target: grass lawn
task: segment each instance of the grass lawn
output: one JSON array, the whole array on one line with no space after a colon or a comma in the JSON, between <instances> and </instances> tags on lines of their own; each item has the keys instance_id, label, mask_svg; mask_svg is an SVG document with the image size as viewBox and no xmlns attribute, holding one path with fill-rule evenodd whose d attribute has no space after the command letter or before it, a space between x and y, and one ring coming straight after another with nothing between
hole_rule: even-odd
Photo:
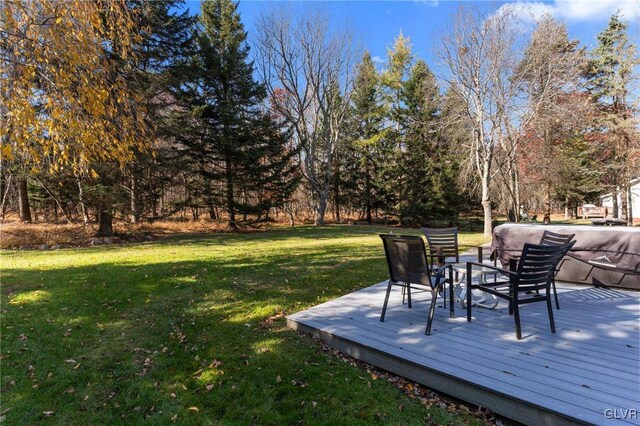
<instances>
[{"instance_id":1,"label":"grass lawn","mask_svg":"<svg viewBox=\"0 0 640 426\"><path fill-rule=\"evenodd\" d=\"M1 411L4 424L25 424L40 420L60 424L164 423L199 424L362 424L374 421L395 424L435 423L440 424L483 423L478 419L435 406L428 408L387 383L323 350L318 342L287 329L281 313L292 313L386 279L387 270L379 234L385 228L361 226L330 226L317 228L301 227L249 234L208 234L173 237L150 243L47 251L6 251L2 253ZM461 234L462 246L482 243L481 234ZM402 233L420 234L414 229Z\"/></svg>"}]
</instances>

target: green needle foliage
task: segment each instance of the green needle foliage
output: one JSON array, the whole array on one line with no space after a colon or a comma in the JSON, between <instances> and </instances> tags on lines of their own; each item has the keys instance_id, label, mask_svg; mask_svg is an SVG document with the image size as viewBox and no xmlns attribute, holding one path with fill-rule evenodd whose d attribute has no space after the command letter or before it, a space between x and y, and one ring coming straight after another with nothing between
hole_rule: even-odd
<instances>
[{"instance_id":1,"label":"green needle foliage","mask_svg":"<svg viewBox=\"0 0 640 426\"><path fill-rule=\"evenodd\" d=\"M281 206L297 185L297 166L292 162L296 152L288 148L290 135L275 123L262 108L266 95L265 86L254 80L252 62L248 60L249 50L247 36L237 11L237 4L229 0L208 0L203 2L199 28L195 36L197 48L182 76L172 83L171 92L177 103L172 114L174 121L173 132L170 136L176 143L178 149L190 159L192 169L196 170L202 178L205 204L211 209L217 205L224 205L229 225L236 228L236 212L260 214L275 206Z\"/></svg>"},{"instance_id":2,"label":"green needle foliage","mask_svg":"<svg viewBox=\"0 0 640 426\"><path fill-rule=\"evenodd\" d=\"M177 424L369 424L373 421L399 425L420 423L451 424L474 422L473 418L422 405L383 380L375 380L365 372L322 350L318 343L287 328L281 313L293 313L385 279L387 271L378 234L387 228L334 226L330 227L303 227L259 233L183 236L149 244L38 252L7 252L3 254L2 299L2 413L4 425L31 424L43 419L61 424ZM478 234L464 234L462 244L479 244Z\"/></svg>"}]
</instances>

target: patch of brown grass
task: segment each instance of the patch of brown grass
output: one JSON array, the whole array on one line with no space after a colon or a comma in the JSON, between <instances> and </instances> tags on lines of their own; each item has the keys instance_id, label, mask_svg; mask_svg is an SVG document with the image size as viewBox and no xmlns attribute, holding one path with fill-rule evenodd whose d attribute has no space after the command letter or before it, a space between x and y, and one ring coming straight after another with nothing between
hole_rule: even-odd
<instances>
[{"instance_id":1,"label":"patch of brown grass","mask_svg":"<svg viewBox=\"0 0 640 426\"><path fill-rule=\"evenodd\" d=\"M196 221L188 220L170 220L132 224L124 221L114 221L114 236L110 238L96 238L97 224L84 225L80 224L24 223L12 219L3 221L0 225L0 249L41 249L84 246L96 244L138 242L180 234L227 232L231 231L226 222L205 220ZM265 230L289 225L285 222L262 223L243 226L233 231L241 233L259 232Z\"/></svg>"}]
</instances>

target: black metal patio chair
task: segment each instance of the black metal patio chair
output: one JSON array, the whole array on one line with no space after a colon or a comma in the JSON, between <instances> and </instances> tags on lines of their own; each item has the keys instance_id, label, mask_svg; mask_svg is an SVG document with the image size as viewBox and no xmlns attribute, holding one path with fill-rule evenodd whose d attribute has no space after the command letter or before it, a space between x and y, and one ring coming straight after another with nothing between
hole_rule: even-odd
<instances>
[{"instance_id":1,"label":"black metal patio chair","mask_svg":"<svg viewBox=\"0 0 640 426\"><path fill-rule=\"evenodd\" d=\"M381 314L380 321L384 322L388 302L392 286L400 286L406 291L408 307L412 308L411 290L413 284L431 293L431 301L425 333L429 335L431 331L431 326L435 311L436 302L439 291L443 289L447 283L449 284L450 300L450 317L454 316L452 269L450 265L444 266L435 270L432 275L427 258L423 239L418 236L402 236L390 234L381 234L380 236L383 242L389 271L389 281ZM447 268L449 272L448 278L446 272Z\"/></svg>"},{"instance_id":2,"label":"black metal patio chair","mask_svg":"<svg viewBox=\"0 0 640 426\"><path fill-rule=\"evenodd\" d=\"M575 235L576 234L568 234L556 233L546 230L545 230L543 234L539 243L541 245L549 246L556 245L563 245L568 243L572 241ZM554 297L556 308L560 309L557 293L555 280L555 276L557 272L557 269L555 269L551 281Z\"/></svg>"},{"instance_id":3,"label":"black metal patio chair","mask_svg":"<svg viewBox=\"0 0 640 426\"><path fill-rule=\"evenodd\" d=\"M563 245L573 240L575 234L568 234L556 233L551 231L545 230L538 244L547 246L556 245ZM555 276L558 271L556 268L551 282L556 308L560 309L555 280ZM499 256L499 250L495 249L490 258L495 261ZM521 254L511 255L511 259L519 261Z\"/></svg>"},{"instance_id":4,"label":"black metal patio chair","mask_svg":"<svg viewBox=\"0 0 640 426\"><path fill-rule=\"evenodd\" d=\"M574 241L561 245L537 245L526 243L523 248L522 255L519 260L511 259L509 270L475 262L467 262L467 321L471 322L471 311L472 307L471 290L479 289L509 302L509 313L514 316L517 339L522 339L519 309L520 305L536 302L546 301L551 331L555 334L555 326L551 302L550 289L556 267L560 261L576 242ZM472 283L473 271L473 266L494 269L503 275L505 279L475 284ZM544 289L544 293L539 292Z\"/></svg>"},{"instance_id":5,"label":"black metal patio chair","mask_svg":"<svg viewBox=\"0 0 640 426\"><path fill-rule=\"evenodd\" d=\"M450 263L448 260L454 260L451 263L459 263L458 230L456 227L439 229L422 227L421 230L427 239L428 249L428 254L431 268L438 264Z\"/></svg>"}]
</instances>

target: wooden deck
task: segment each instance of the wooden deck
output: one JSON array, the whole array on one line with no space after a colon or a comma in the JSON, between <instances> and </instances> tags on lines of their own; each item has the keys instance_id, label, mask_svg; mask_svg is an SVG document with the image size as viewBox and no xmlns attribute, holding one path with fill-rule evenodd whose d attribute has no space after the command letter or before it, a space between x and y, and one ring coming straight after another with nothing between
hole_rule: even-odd
<instances>
[{"instance_id":1,"label":"wooden deck","mask_svg":"<svg viewBox=\"0 0 640 426\"><path fill-rule=\"evenodd\" d=\"M429 297L428 293L415 293L413 310L402 304L400 289L394 286L384 324L379 319L386 286L386 281L287 317L290 328L316 335L333 347L349 355L475 405L486 407L501 415L526 424L640 424L640 292L606 289L557 283L561 310L554 310L557 332L550 333L545 303L536 303L522 306L523 341L516 340L514 323L503 301L495 311L473 308L473 322L467 323L463 309L456 303L456 318L450 319L447 310L437 307L431 336L424 335Z\"/></svg>"}]
</instances>

